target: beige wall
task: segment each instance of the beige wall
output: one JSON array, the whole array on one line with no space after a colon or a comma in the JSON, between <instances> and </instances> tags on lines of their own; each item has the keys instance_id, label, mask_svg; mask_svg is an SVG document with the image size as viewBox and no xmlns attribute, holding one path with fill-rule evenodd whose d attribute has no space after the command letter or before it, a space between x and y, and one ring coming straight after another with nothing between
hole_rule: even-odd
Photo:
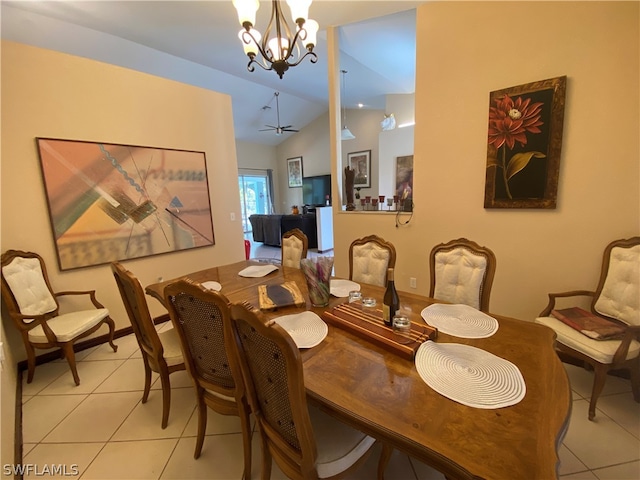
<instances>
[{"instance_id":1,"label":"beige wall","mask_svg":"<svg viewBox=\"0 0 640 480\"><path fill-rule=\"evenodd\" d=\"M401 290L409 290L409 277L417 277L417 292L428 294L429 275L428 254L434 244L465 236L493 249L498 262L490 310L530 321L547 304L547 292L596 287L603 247L613 239L640 234L639 6L637 2L432 2L418 7L415 150L415 213L409 225L396 229L394 219L384 215L334 213L336 274L348 275L348 244L356 237L376 233L393 242L398 250L396 282ZM563 75L568 79L558 202L556 210L487 210L483 209L489 91Z\"/></svg>"},{"instance_id":2,"label":"beige wall","mask_svg":"<svg viewBox=\"0 0 640 480\"><path fill-rule=\"evenodd\" d=\"M280 204L281 195L279 185L279 179L281 168L278 162L276 152L276 147L270 147L262 145L245 142L237 141L236 146L238 169L244 169L249 170L254 169L267 170L271 169L273 173L274 192L272 192L275 207Z\"/></svg>"},{"instance_id":3,"label":"beige wall","mask_svg":"<svg viewBox=\"0 0 640 480\"><path fill-rule=\"evenodd\" d=\"M143 285L157 281L158 277L172 278L191 271L244 258L237 177L237 166L230 97L207 90L90 60L15 43L2 42L2 200L1 239L3 251L12 248L37 251L45 258L54 289L96 288L99 298L111 312L118 329L130 325L108 266L98 266L60 273L58 269L35 141L38 136L204 151L206 156L215 238L215 246L127 261L125 265L136 274ZM164 311L154 299L149 302L154 315ZM25 358L21 345L15 354L19 359ZM230 212L236 213L236 221L230 221Z\"/></svg>"}]
</instances>

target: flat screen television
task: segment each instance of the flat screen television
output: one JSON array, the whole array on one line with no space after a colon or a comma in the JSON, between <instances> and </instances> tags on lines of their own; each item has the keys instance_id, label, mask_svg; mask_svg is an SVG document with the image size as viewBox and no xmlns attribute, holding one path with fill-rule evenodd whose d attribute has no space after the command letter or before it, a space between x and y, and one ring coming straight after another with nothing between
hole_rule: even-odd
<instances>
[{"instance_id":1,"label":"flat screen television","mask_svg":"<svg viewBox=\"0 0 640 480\"><path fill-rule=\"evenodd\" d=\"M305 205L320 206L324 206L326 203L326 196L328 195L331 200L331 175L320 175L322 176L303 177L303 202Z\"/></svg>"}]
</instances>

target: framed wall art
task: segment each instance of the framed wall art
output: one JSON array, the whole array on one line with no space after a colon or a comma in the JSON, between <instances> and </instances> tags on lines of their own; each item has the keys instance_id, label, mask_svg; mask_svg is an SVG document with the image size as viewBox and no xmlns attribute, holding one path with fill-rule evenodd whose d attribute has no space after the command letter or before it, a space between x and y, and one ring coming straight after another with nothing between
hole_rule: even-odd
<instances>
[{"instance_id":1,"label":"framed wall art","mask_svg":"<svg viewBox=\"0 0 640 480\"><path fill-rule=\"evenodd\" d=\"M409 155L407 156L401 156L396 158L396 175L395 194L401 203L403 211L413 211L413 155Z\"/></svg>"},{"instance_id":2,"label":"framed wall art","mask_svg":"<svg viewBox=\"0 0 640 480\"><path fill-rule=\"evenodd\" d=\"M487 157L484 208L539 208L552 209L556 207L560 159L562 142L566 84L566 76L562 76L499 90L490 93Z\"/></svg>"},{"instance_id":3,"label":"framed wall art","mask_svg":"<svg viewBox=\"0 0 640 480\"><path fill-rule=\"evenodd\" d=\"M288 187L303 187L303 182L302 180L303 176L303 168L302 157L295 157L287 159L288 183Z\"/></svg>"},{"instance_id":4,"label":"framed wall art","mask_svg":"<svg viewBox=\"0 0 640 480\"><path fill-rule=\"evenodd\" d=\"M206 246L215 245L205 156L204 152L60 139L36 138L51 223L60 269L66 270Z\"/></svg>"},{"instance_id":5,"label":"framed wall art","mask_svg":"<svg viewBox=\"0 0 640 480\"><path fill-rule=\"evenodd\" d=\"M371 188L371 150L370 150L348 153L347 162L348 166L355 171L354 188Z\"/></svg>"}]
</instances>

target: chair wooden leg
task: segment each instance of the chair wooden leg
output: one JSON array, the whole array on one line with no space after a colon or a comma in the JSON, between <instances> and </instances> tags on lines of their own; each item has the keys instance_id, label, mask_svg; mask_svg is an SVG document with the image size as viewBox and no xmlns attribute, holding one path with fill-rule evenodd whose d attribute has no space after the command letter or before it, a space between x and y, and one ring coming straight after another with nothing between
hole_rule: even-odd
<instances>
[{"instance_id":1,"label":"chair wooden leg","mask_svg":"<svg viewBox=\"0 0 640 480\"><path fill-rule=\"evenodd\" d=\"M194 459L198 459L201 453L203 445L206 428L207 420L207 406L204 400L202 391L198 390L196 393L197 397L198 407L198 425L197 438L195 450L194 455Z\"/></svg>"},{"instance_id":2,"label":"chair wooden leg","mask_svg":"<svg viewBox=\"0 0 640 480\"><path fill-rule=\"evenodd\" d=\"M62 345L62 349L69 365L76 385L77 387L80 383L80 380L77 371L74 351L72 342L67 342Z\"/></svg>"},{"instance_id":3,"label":"chair wooden leg","mask_svg":"<svg viewBox=\"0 0 640 480\"><path fill-rule=\"evenodd\" d=\"M261 480L270 480L272 467L272 458L270 453L268 447L266 440L261 432L262 459L262 463Z\"/></svg>"},{"instance_id":4,"label":"chair wooden leg","mask_svg":"<svg viewBox=\"0 0 640 480\"><path fill-rule=\"evenodd\" d=\"M252 457L251 440L251 426L249 408L245 401L242 401L238 406L242 430L244 458L244 471L243 478L246 480L251 480Z\"/></svg>"},{"instance_id":5,"label":"chair wooden leg","mask_svg":"<svg viewBox=\"0 0 640 480\"><path fill-rule=\"evenodd\" d=\"M146 403L150 392L152 373L151 369L145 356L143 359L145 374L144 390L142 399L142 403Z\"/></svg>"},{"instance_id":6,"label":"chair wooden leg","mask_svg":"<svg viewBox=\"0 0 640 480\"><path fill-rule=\"evenodd\" d=\"M35 351L33 347L29 342L25 342L25 347L27 355L28 368L27 383L31 383L33 379L34 375L36 362Z\"/></svg>"},{"instance_id":7,"label":"chair wooden leg","mask_svg":"<svg viewBox=\"0 0 640 480\"><path fill-rule=\"evenodd\" d=\"M169 375L168 371L165 370L160 372L160 377L162 388L163 405L162 422L162 429L165 429L167 425L170 410L171 400L171 389Z\"/></svg>"},{"instance_id":8,"label":"chair wooden leg","mask_svg":"<svg viewBox=\"0 0 640 480\"><path fill-rule=\"evenodd\" d=\"M104 320L107 324L109 328L109 338L108 342L115 353L117 351L118 347L118 346L113 343L115 330L115 324L113 320L109 317L106 317Z\"/></svg>"},{"instance_id":9,"label":"chair wooden leg","mask_svg":"<svg viewBox=\"0 0 640 480\"><path fill-rule=\"evenodd\" d=\"M393 452L393 447L386 443L383 443L382 450L379 461L378 465L378 469L377 476L378 480L383 480L385 471L390 459Z\"/></svg>"},{"instance_id":10,"label":"chair wooden leg","mask_svg":"<svg viewBox=\"0 0 640 480\"><path fill-rule=\"evenodd\" d=\"M630 369L630 376L632 388L633 395L636 402L640 403L640 357L635 359L633 365Z\"/></svg>"},{"instance_id":11,"label":"chair wooden leg","mask_svg":"<svg viewBox=\"0 0 640 480\"><path fill-rule=\"evenodd\" d=\"M599 396L603 389L604 385L606 381L608 366L604 365L595 365L594 370L595 376L594 381L589 408L588 415L589 420L593 420L595 417L596 403Z\"/></svg>"}]
</instances>

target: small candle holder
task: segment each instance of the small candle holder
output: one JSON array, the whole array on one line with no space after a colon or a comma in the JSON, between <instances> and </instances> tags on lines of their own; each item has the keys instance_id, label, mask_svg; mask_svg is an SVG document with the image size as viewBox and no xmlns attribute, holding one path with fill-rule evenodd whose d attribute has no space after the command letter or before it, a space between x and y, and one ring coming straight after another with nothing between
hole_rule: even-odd
<instances>
[{"instance_id":1,"label":"small candle holder","mask_svg":"<svg viewBox=\"0 0 640 480\"><path fill-rule=\"evenodd\" d=\"M379 199L380 210L381 209L383 209L383 207L385 199L385 195L379 195L378 199Z\"/></svg>"},{"instance_id":2,"label":"small candle holder","mask_svg":"<svg viewBox=\"0 0 640 480\"><path fill-rule=\"evenodd\" d=\"M378 199L376 198L372 198L371 202L372 210L374 210L374 211L378 209Z\"/></svg>"},{"instance_id":3,"label":"small candle holder","mask_svg":"<svg viewBox=\"0 0 640 480\"><path fill-rule=\"evenodd\" d=\"M371 196L365 196L365 210L369 210L369 207L371 203Z\"/></svg>"},{"instance_id":4,"label":"small candle holder","mask_svg":"<svg viewBox=\"0 0 640 480\"><path fill-rule=\"evenodd\" d=\"M361 209L364 211L365 209L365 204L366 200L362 198L360 200Z\"/></svg>"},{"instance_id":5,"label":"small candle holder","mask_svg":"<svg viewBox=\"0 0 640 480\"><path fill-rule=\"evenodd\" d=\"M388 211L392 210L391 209L392 204L393 206L393 198L389 197L388 199L387 197L387 201Z\"/></svg>"}]
</instances>

